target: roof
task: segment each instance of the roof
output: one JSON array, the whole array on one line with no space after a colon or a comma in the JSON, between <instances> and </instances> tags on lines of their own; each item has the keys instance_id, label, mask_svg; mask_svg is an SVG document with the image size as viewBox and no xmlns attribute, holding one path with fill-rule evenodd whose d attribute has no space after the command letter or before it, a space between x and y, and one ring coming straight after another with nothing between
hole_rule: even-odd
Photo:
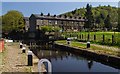
<instances>
[{"instance_id":1,"label":"roof","mask_svg":"<svg viewBox=\"0 0 120 74\"><path fill-rule=\"evenodd\" d=\"M29 17L24 17L24 20L29 21Z\"/></svg>"},{"instance_id":2,"label":"roof","mask_svg":"<svg viewBox=\"0 0 120 74\"><path fill-rule=\"evenodd\" d=\"M66 18L57 16L55 17L52 15L49 16L45 15L41 16L40 14L33 14L31 15L35 16L36 19L44 19L51 20L55 20L68 21L75 21L79 22L83 21L83 22L87 20L82 18L81 19L75 18L77 19L68 17Z\"/></svg>"}]
</instances>

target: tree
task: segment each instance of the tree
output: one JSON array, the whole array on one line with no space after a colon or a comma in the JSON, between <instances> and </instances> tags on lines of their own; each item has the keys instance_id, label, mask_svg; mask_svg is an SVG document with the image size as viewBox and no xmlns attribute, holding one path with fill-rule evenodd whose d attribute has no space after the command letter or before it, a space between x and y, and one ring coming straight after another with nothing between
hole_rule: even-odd
<instances>
[{"instance_id":1,"label":"tree","mask_svg":"<svg viewBox=\"0 0 120 74\"><path fill-rule=\"evenodd\" d=\"M59 27L55 26L54 28L54 32L58 32L62 29Z\"/></svg>"},{"instance_id":2,"label":"tree","mask_svg":"<svg viewBox=\"0 0 120 74\"><path fill-rule=\"evenodd\" d=\"M112 19L111 20L112 27L116 28L117 26L117 30L119 26L118 23L118 15L119 17L118 12L118 8L117 7L113 7L109 5L107 6L103 6L99 5L98 7L93 7L89 7L92 6L88 4L88 6L90 11L90 8L91 8L91 11L92 15L90 14L89 13L90 16L93 16L93 18L96 24L95 24L98 28L98 26L102 29L105 27L104 22L104 21L106 18L108 14L109 14ZM88 12L86 15L87 9L84 8L80 8L80 9L73 10L73 11L62 14L60 15L65 15L66 14L69 18L70 16L75 17L84 17L88 16L88 14ZM93 23L92 25L90 25L91 30L93 27ZM88 26L89 27L89 25L88 25L86 23L85 28ZM87 6L85 7L87 8Z\"/></svg>"},{"instance_id":3,"label":"tree","mask_svg":"<svg viewBox=\"0 0 120 74\"><path fill-rule=\"evenodd\" d=\"M99 28L104 28L104 20L105 18L103 14L100 14L97 18L96 16L96 21L95 21L98 25Z\"/></svg>"},{"instance_id":4,"label":"tree","mask_svg":"<svg viewBox=\"0 0 120 74\"><path fill-rule=\"evenodd\" d=\"M110 19L110 15L107 15L107 16L104 22L105 26L105 28L109 29L108 30L112 29L111 20Z\"/></svg>"},{"instance_id":5,"label":"tree","mask_svg":"<svg viewBox=\"0 0 120 74\"><path fill-rule=\"evenodd\" d=\"M120 33L120 8L118 8L118 30Z\"/></svg>"},{"instance_id":6,"label":"tree","mask_svg":"<svg viewBox=\"0 0 120 74\"><path fill-rule=\"evenodd\" d=\"M41 26L41 31L45 33L46 32L59 32L60 30L60 28L56 26L55 27L51 26Z\"/></svg>"},{"instance_id":7,"label":"tree","mask_svg":"<svg viewBox=\"0 0 120 74\"><path fill-rule=\"evenodd\" d=\"M87 3L85 16L87 20L85 23L84 27L88 29L89 31L91 29L93 25L93 20L95 19L93 19L92 6L88 4Z\"/></svg>"},{"instance_id":8,"label":"tree","mask_svg":"<svg viewBox=\"0 0 120 74\"><path fill-rule=\"evenodd\" d=\"M8 11L5 15L2 16L2 31L5 32L9 33L10 32L14 30L15 31L20 31L24 29L22 28L26 25L24 25L23 14L21 12L14 10L10 10L12 11Z\"/></svg>"},{"instance_id":9,"label":"tree","mask_svg":"<svg viewBox=\"0 0 120 74\"><path fill-rule=\"evenodd\" d=\"M41 31L45 33L46 32L51 32L52 30L52 26L41 26Z\"/></svg>"},{"instance_id":10,"label":"tree","mask_svg":"<svg viewBox=\"0 0 120 74\"><path fill-rule=\"evenodd\" d=\"M2 17L0 15L0 31L2 31Z\"/></svg>"},{"instance_id":11,"label":"tree","mask_svg":"<svg viewBox=\"0 0 120 74\"><path fill-rule=\"evenodd\" d=\"M77 10L77 8L73 11L72 12L73 15L76 14Z\"/></svg>"}]
</instances>

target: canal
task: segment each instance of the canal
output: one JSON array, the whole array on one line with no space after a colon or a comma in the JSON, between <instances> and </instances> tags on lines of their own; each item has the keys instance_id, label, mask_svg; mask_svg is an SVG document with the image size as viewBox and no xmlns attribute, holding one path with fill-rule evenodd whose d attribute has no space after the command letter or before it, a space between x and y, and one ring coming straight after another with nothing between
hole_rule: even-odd
<instances>
[{"instance_id":1,"label":"canal","mask_svg":"<svg viewBox=\"0 0 120 74\"><path fill-rule=\"evenodd\" d=\"M62 49L63 50L56 48L55 48L51 46L45 46L41 45L43 46L39 46L39 48L31 48L31 49L36 56L40 59L47 58L52 64L52 72L119 72L119 69L112 67L108 65L102 64L101 62L97 62L93 60L86 58L80 55L69 51L65 51Z\"/></svg>"}]
</instances>

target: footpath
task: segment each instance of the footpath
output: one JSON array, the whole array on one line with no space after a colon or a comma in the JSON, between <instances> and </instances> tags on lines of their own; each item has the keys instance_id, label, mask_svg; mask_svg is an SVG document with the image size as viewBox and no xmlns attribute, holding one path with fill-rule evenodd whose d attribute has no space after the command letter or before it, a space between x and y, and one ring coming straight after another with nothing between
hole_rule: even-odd
<instances>
[{"instance_id":1,"label":"footpath","mask_svg":"<svg viewBox=\"0 0 120 74\"><path fill-rule=\"evenodd\" d=\"M27 57L25 53L24 55L19 47L19 44L17 43L6 43L5 46L5 50L2 54L2 66L1 64L0 71L3 72L31 72L31 67L28 67L27 64Z\"/></svg>"},{"instance_id":2,"label":"footpath","mask_svg":"<svg viewBox=\"0 0 120 74\"><path fill-rule=\"evenodd\" d=\"M120 48L111 46L104 45L94 44L90 44L93 46L99 47L104 49L113 50L111 51L116 51L120 52ZM80 41L81 44L85 44L87 43L81 42Z\"/></svg>"},{"instance_id":3,"label":"footpath","mask_svg":"<svg viewBox=\"0 0 120 74\"><path fill-rule=\"evenodd\" d=\"M19 47L19 43L5 43L5 51L2 52L4 53L0 53L1 57L0 58L2 60L0 66L0 74L3 72L36 72L38 71L37 67L38 59L33 53L33 66L27 66L27 54L28 48L26 49L26 53L22 53L22 51Z\"/></svg>"}]
</instances>

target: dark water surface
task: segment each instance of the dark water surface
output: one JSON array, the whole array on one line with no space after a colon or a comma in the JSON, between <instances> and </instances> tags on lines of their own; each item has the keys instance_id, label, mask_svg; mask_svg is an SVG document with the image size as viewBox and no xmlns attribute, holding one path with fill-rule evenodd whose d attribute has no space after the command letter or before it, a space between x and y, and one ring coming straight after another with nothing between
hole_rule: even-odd
<instances>
[{"instance_id":1,"label":"dark water surface","mask_svg":"<svg viewBox=\"0 0 120 74\"><path fill-rule=\"evenodd\" d=\"M94 61L89 59L88 61L88 59L83 57L79 55L77 55L73 53L65 51L61 51L60 49L58 50L59 49L54 49L48 48L50 49L46 48L42 47L43 48L36 48L32 49L34 54L40 59L46 58L51 61L52 65L52 72L117 72L120 70L115 68L114 68L107 65L105 65L99 62Z\"/></svg>"}]
</instances>

